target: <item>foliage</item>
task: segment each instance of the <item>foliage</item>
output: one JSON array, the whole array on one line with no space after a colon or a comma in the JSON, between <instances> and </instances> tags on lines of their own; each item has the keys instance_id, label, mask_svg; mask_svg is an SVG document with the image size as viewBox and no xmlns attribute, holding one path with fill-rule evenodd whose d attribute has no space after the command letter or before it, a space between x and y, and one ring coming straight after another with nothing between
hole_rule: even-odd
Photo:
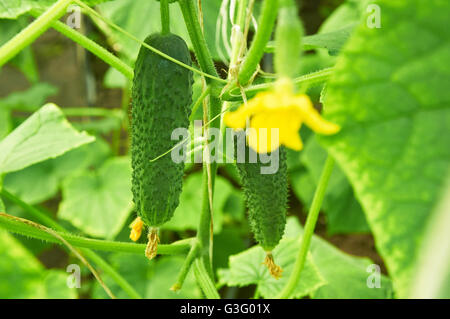
<instances>
[{"instance_id":1,"label":"foliage","mask_svg":"<svg viewBox=\"0 0 450 319\"><path fill-rule=\"evenodd\" d=\"M301 36L301 24L309 31L308 20L292 13L299 1L277 0L252 1L188 0L169 1L169 16L161 14L159 0L73 0L82 10L83 30L72 29L62 22L69 0L0 0L0 80L3 95L0 101L0 298L109 298L214 298L219 297L377 299L418 297L449 298L448 219L450 150L448 142L450 135L450 31L447 25L450 2L443 0L346 0L336 8L319 8L330 13L315 33ZM189 133L200 127L194 120L202 120L204 138L191 139L188 144L197 147L190 157L201 154L215 137L206 128L225 130L221 113L251 105L256 97L272 92L281 74L289 80L291 99L308 94L312 102L310 111L341 128L339 132L325 137L304 125L286 138L298 138L297 150L286 148L289 191L287 222L282 240L272 251L273 258L283 270L281 279L276 280L262 263L266 253L251 234L241 182L235 163L186 163L181 196L172 219L160 227L158 254L152 261L144 256L146 235L137 244L129 240L129 226L136 216L131 190L130 137L132 124L130 92L137 52L148 49L164 63L175 63L194 72L194 80ZM69 61L87 89L87 105L77 105L65 96L65 86L45 74L50 41L38 38L50 27L58 31L64 40L64 50L76 42L78 60ZM187 43L193 60L192 67L164 55L141 41L166 25ZM69 289L67 264L81 265L82 289ZM341 243L358 239L376 247L363 250ZM265 122L293 123L285 113L277 118L266 118ZM60 265L53 266L46 259L56 253L64 257ZM269 201L276 190L267 187L257 193ZM106 287L89 274L96 268ZM285 98L285 91L280 90L275 107ZM271 220L276 209L269 210L263 221ZM174 89L168 86L157 93L172 94ZM81 59L82 47L93 54ZM380 284L378 288L370 285L371 278ZM307 124L300 116L296 123ZM95 101L90 94L100 92ZM245 111L241 123L249 117ZM25 83L17 85L16 77Z\"/></svg>"}]
</instances>

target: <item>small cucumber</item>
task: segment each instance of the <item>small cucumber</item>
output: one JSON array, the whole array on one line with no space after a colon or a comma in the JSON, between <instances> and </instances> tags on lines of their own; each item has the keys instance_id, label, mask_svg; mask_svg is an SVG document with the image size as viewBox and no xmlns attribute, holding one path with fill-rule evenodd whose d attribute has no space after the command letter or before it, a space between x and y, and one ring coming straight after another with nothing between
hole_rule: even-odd
<instances>
[{"instance_id":1,"label":"small cucumber","mask_svg":"<svg viewBox=\"0 0 450 319\"><path fill-rule=\"evenodd\" d=\"M261 174L261 168L268 165L261 162L259 158L255 163L251 163L248 159L243 163L236 163L241 180L246 202L248 209L248 215L250 226L256 240L267 253L265 263L268 267L272 275L278 279L281 275L281 268L274 263L271 252L277 246L283 235L286 223L286 217L288 190L286 150L282 146L277 150L279 155L279 169L273 174ZM246 150L247 154L254 153L254 150L246 146ZM257 155L253 154L248 157L250 158Z\"/></svg>"}]
</instances>

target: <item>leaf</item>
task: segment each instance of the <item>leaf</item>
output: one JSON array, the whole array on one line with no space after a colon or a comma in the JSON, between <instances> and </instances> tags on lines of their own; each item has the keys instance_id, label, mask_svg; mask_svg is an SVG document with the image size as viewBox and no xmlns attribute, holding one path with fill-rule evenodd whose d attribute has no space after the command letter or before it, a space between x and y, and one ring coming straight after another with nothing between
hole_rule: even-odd
<instances>
[{"instance_id":1,"label":"leaf","mask_svg":"<svg viewBox=\"0 0 450 319\"><path fill-rule=\"evenodd\" d=\"M414 299L450 299L450 233L447 226L450 225L450 174L447 179L445 190L441 193L439 204L434 211L427 226L422 246L420 248L419 257L416 263L416 270L411 291L408 297Z\"/></svg>"},{"instance_id":2,"label":"leaf","mask_svg":"<svg viewBox=\"0 0 450 319\"><path fill-rule=\"evenodd\" d=\"M391 298L392 294L392 285L390 279L383 275L380 276L380 288L368 288L367 281L369 276L368 267L374 263L368 258L352 256L341 251L326 241L315 235L313 235L310 248L310 252L313 260L319 272L327 283L311 294L311 298L322 299L380 299ZM297 238L304 232L296 217L289 217L287 221L286 232L285 238Z\"/></svg>"},{"instance_id":3,"label":"leaf","mask_svg":"<svg viewBox=\"0 0 450 319\"><path fill-rule=\"evenodd\" d=\"M54 95L58 92L58 88L48 83L40 82L23 91L17 91L12 93L5 97L0 99L0 108L5 108L10 110L31 111L35 111L45 103L48 97Z\"/></svg>"},{"instance_id":4,"label":"leaf","mask_svg":"<svg viewBox=\"0 0 450 319\"><path fill-rule=\"evenodd\" d=\"M180 203L176 210L172 219L161 227L165 229L176 230L197 229L202 208L202 173L194 173L187 178L184 182L183 189L180 199ZM225 206L227 203L227 199L232 195L233 187L227 180L219 176L217 176L215 183L214 199L213 204L214 232L217 233L221 232Z\"/></svg>"},{"instance_id":5,"label":"leaf","mask_svg":"<svg viewBox=\"0 0 450 319\"><path fill-rule=\"evenodd\" d=\"M112 238L120 231L126 220L132 208L131 181L131 166L129 158L125 157L116 157L106 161L102 167L95 171L88 171L68 179L62 185L63 199L59 206L58 217L68 221L90 236Z\"/></svg>"},{"instance_id":6,"label":"leaf","mask_svg":"<svg viewBox=\"0 0 450 319\"><path fill-rule=\"evenodd\" d=\"M322 34L334 32L334 31L346 28L359 22L366 11L368 5L372 0L347 0L336 9L333 12L325 21L321 26L319 30L319 34Z\"/></svg>"},{"instance_id":7,"label":"leaf","mask_svg":"<svg viewBox=\"0 0 450 319\"><path fill-rule=\"evenodd\" d=\"M406 297L413 274L413 267L425 226L450 164L450 148L448 147L450 120L450 31L447 26L450 3L446 1L384 1L379 1L382 14L382 29L370 29L364 24L360 25L338 61L334 75L328 84L325 100L325 115L328 119L341 125L342 129L338 135L321 138L322 143L335 158L349 179L366 214L370 227L374 233L377 247L385 262L394 282L394 286L398 297Z\"/></svg>"},{"instance_id":8,"label":"leaf","mask_svg":"<svg viewBox=\"0 0 450 319\"><path fill-rule=\"evenodd\" d=\"M42 10L49 7L56 0L42 0L38 1L28 0L0 0L0 18L5 19L16 19L21 15L28 12L33 9L37 9Z\"/></svg>"},{"instance_id":9,"label":"leaf","mask_svg":"<svg viewBox=\"0 0 450 319\"><path fill-rule=\"evenodd\" d=\"M324 48L328 50L329 55L334 56L338 55L341 49L350 37L356 25L357 24L353 24L341 29L332 32L314 35L305 37L303 40L304 49L307 50L318 48Z\"/></svg>"},{"instance_id":10,"label":"leaf","mask_svg":"<svg viewBox=\"0 0 450 319\"><path fill-rule=\"evenodd\" d=\"M4 178L3 184L5 188L29 204L36 204L53 197L59 189L64 178L78 173L92 166L97 166L106 159L110 152L109 147L105 142L98 138L95 142L84 145L76 149L70 151L57 158L44 161L30 166L22 170L6 174Z\"/></svg>"},{"instance_id":11,"label":"leaf","mask_svg":"<svg viewBox=\"0 0 450 319\"><path fill-rule=\"evenodd\" d=\"M35 257L31 254L11 235L4 230L0 229L0 265L0 298L4 299L57 298L76 298L76 291L68 288L66 282L68 274L58 270L46 270Z\"/></svg>"},{"instance_id":12,"label":"leaf","mask_svg":"<svg viewBox=\"0 0 450 319\"><path fill-rule=\"evenodd\" d=\"M185 298L201 298L201 294L191 270L189 272L182 288L179 292L174 292L169 289L175 282L177 275L183 264L184 258L180 256L159 257L151 262L144 255L112 254L109 259L111 266L119 272L143 298L153 298L157 299L168 298L172 299ZM107 274L103 274L102 278L115 295L119 298L130 298ZM93 298L108 298L102 287L98 283L94 283Z\"/></svg>"},{"instance_id":13,"label":"leaf","mask_svg":"<svg viewBox=\"0 0 450 319\"><path fill-rule=\"evenodd\" d=\"M50 7L57 0L38 0L40 1L32 0L0 0L0 18L12 19L16 19L21 15L27 13L32 10L35 9L40 11L44 11ZM84 3L91 6L103 2L111 0L83 0Z\"/></svg>"},{"instance_id":14,"label":"leaf","mask_svg":"<svg viewBox=\"0 0 450 319\"><path fill-rule=\"evenodd\" d=\"M12 115L11 117L12 110L34 111L44 104L48 96L55 94L57 92L57 88L45 82L40 82L26 90L12 93L5 97L0 99L0 139L4 138L13 128Z\"/></svg>"},{"instance_id":15,"label":"leaf","mask_svg":"<svg viewBox=\"0 0 450 319\"><path fill-rule=\"evenodd\" d=\"M264 298L273 298L280 292L287 282L292 270L299 247L299 243L294 239L283 239L277 247L273 251L274 261L283 268L282 278L278 279L273 278L269 273L266 266L262 264L265 257L265 251L259 246L255 246L236 255L230 256L228 269L219 269L219 273L220 282L229 286L247 286L255 283L259 292ZM308 256L303 270L301 275L302 279L295 289L293 295L289 298L300 298L309 295L326 283L316 267L312 258Z\"/></svg>"},{"instance_id":16,"label":"leaf","mask_svg":"<svg viewBox=\"0 0 450 319\"><path fill-rule=\"evenodd\" d=\"M364 213L354 196L353 191L346 177L341 170L338 165L336 165L331 176L325 197L322 206L322 210L326 213L327 221L327 230L329 234L364 232L370 232ZM325 150L318 144L317 140L314 136L308 140L304 149L301 153L301 162L308 171L298 171L291 174L291 182L294 192L302 201L305 205L307 210L311 205L315 190L316 189L327 154Z\"/></svg>"},{"instance_id":17,"label":"leaf","mask_svg":"<svg viewBox=\"0 0 450 319\"><path fill-rule=\"evenodd\" d=\"M36 112L0 142L0 173L4 173L16 171L49 158L53 158L63 154L70 150L95 140L94 136L90 136L83 132L76 131L65 118L59 108L54 104L48 103Z\"/></svg>"},{"instance_id":18,"label":"leaf","mask_svg":"<svg viewBox=\"0 0 450 319\"><path fill-rule=\"evenodd\" d=\"M314 35L306 36L302 39L303 50L310 50L314 49L321 48L327 49L330 56L334 56L338 55L341 49L350 37L356 24L351 24L341 29L330 32L324 33L319 33ZM274 52L275 46L273 40L267 44L265 51L270 53Z\"/></svg>"}]
</instances>

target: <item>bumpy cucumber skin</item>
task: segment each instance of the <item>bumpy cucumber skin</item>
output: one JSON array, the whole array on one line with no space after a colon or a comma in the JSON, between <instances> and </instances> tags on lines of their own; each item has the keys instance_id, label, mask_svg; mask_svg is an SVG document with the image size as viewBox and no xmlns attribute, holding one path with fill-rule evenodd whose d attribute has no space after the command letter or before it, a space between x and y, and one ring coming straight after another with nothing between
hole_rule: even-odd
<instances>
[{"instance_id":1,"label":"bumpy cucumber skin","mask_svg":"<svg viewBox=\"0 0 450 319\"><path fill-rule=\"evenodd\" d=\"M147 226L157 227L170 220L179 203L179 199L182 189L182 181L184 169L184 163L175 163L172 159L170 153L151 163L151 160L168 151L179 141L171 141L171 133L176 128L189 128L189 116L191 112L193 76L192 72L154 53L145 47L141 47L135 64L132 94L132 123L131 127L132 137L131 146L132 168L132 186L133 200L138 214ZM188 47L182 38L172 34L153 34L145 39L145 43L188 65L192 64Z\"/></svg>"},{"instance_id":2,"label":"bumpy cucumber skin","mask_svg":"<svg viewBox=\"0 0 450 319\"><path fill-rule=\"evenodd\" d=\"M248 215L250 226L256 240L262 247L266 251L272 251L277 245L281 239L284 233L286 222L286 216L288 192L287 167L286 151L283 147L279 147L279 168L277 172L273 174L261 174L261 167L269 165L260 162L259 160L255 163L249 163L246 159L245 163L236 163L241 180L248 209ZM246 148L247 151L253 152L253 150Z\"/></svg>"}]
</instances>

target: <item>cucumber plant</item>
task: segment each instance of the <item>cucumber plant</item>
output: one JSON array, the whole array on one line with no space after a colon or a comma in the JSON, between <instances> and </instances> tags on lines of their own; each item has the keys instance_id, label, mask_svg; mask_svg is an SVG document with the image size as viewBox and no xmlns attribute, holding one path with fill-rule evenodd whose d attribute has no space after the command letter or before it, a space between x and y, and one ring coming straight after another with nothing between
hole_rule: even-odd
<instances>
[{"instance_id":1,"label":"cucumber plant","mask_svg":"<svg viewBox=\"0 0 450 319\"><path fill-rule=\"evenodd\" d=\"M68 288L64 269L46 269L36 256L45 259L52 243L60 244L72 266L80 260L94 276L82 278L96 281L80 294L96 298L252 297L257 298L448 298L448 247L441 242L448 216L444 188L450 165L448 73L450 33L448 26L449 1L391 0L321 2L316 10L305 11L301 1L289 0L51 0L47 1L2 1L0 8L0 80L3 97L0 102L0 298L74 298L80 295ZM77 55L77 62L64 58L65 66L86 80L86 106L68 107L81 102L62 89L56 98L57 87L42 81L51 78L44 69L61 57L50 40L40 41L40 36L50 28L95 55ZM377 262L347 254L355 247L345 246L358 235L366 257L375 256ZM18 77L16 67L32 85L24 91L9 94ZM175 162L171 155L185 145L185 160L201 155L200 163ZM122 101L102 99L106 92L121 91ZM273 173L262 174L269 158L279 165ZM181 141L172 139L177 128L187 132ZM330 240L337 233L350 241ZM262 147L261 140L274 138L271 143ZM83 29L73 29L79 18ZM228 146L237 153L228 158ZM63 101L63 108L48 102Z\"/></svg>"}]
</instances>

